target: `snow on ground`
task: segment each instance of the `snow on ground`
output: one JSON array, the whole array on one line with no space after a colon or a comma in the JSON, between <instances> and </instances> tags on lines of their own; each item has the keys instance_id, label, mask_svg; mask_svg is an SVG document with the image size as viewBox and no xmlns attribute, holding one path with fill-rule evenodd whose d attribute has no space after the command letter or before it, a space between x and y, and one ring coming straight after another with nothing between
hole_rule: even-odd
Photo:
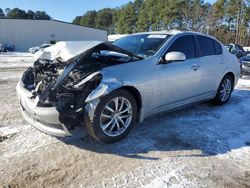
<instances>
[{"instance_id":1,"label":"snow on ground","mask_svg":"<svg viewBox=\"0 0 250 188\"><path fill-rule=\"evenodd\" d=\"M237 88L238 88L245 89L243 88L250 89L250 76L244 76L238 81Z\"/></svg>"},{"instance_id":2,"label":"snow on ground","mask_svg":"<svg viewBox=\"0 0 250 188\"><path fill-rule=\"evenodd\" d=\"M9 54L17 57L0 56L0 160L0 186L13 187L148 187L250 187L250 85L250 77L244 77L240 80L228 104L221 106L214 106L207 102L185 109L170 113L163 113L151 118L136 126L128 137L119 143L108 145L96 142L88 136L83 128L74 130L73 137L60 139L44 134L30 125L24 120L19 112L19 104L16 97L15 88L19 78L31 59L28 54ZM9 57L9 63L5 63ZM10 65L13 61L15 66ZM5 61L1 61L4 57Z\"/></svg>"},{"instance_id":3,"label":"snow on ground","mask_svg":"<svg viewBox=\"0 0 250 188\"><path fill-rule=\"evenodd\" d=\"M0 57L29 57L34 55L32 53L24 52L9 52L5 53L0 53Z\"/></svg>"},{"instance_id":4,"label":"snow on ground","mask_svg":"<svg viewBox=\"0 0 250 188\"><path fill-rule=\"evenodd\" d=\"M10 68L23 67L27 67L31 66L34 60L34 55L30 53L12 52L7 52L9 53L4 53L0 54L0 68Z\"/></svg>"}]
</instances>

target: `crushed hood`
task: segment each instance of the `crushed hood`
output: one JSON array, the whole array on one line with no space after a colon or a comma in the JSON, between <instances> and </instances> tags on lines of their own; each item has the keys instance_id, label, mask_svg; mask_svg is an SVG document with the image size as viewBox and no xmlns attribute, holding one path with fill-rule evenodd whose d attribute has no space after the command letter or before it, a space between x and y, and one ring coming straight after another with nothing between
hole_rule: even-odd
<instances>
[{"instance_id":1,"label":"crushed hood","mask_svg":"<svg viewBox=\"0 0 250 188\"><path fill-rule=\"evenodd\" d=\"M35 59L43 59L54 60L59 57L61 58L61 60L65 62L72 58L77 56L86 51L102 43L104 43L100 41L61 41L63 42L59 42L52 46L39 51L34 55L35 57Z\"/></svg>"}]
</instances>

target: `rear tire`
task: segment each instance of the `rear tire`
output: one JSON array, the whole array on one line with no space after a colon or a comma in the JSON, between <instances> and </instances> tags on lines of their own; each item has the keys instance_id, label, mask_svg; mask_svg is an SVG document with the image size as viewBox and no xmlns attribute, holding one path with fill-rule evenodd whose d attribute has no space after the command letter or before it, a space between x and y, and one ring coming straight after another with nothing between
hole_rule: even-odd
<instances>
[{"instance_id":1,"label":"rear tire","mask_svg":"<svg viewBox=\"0 0 250 188\"><path fill-rule=\"evenodd\" d=\"M214 104L220 105L224 104L228 102L231 96L232 90L233 92L234 82L233 84L233 79L230 75L226 75L222 80L218 89L216 96L212 101Z\"/></svg>"},{"instance_id":2,"label":"rear tire","mask_svg":"<svg viewBox=\"0 0 250 188\"><path fill-rule=\"evenodd\" d=\"M128 135L136 121L137 113L137 104L132 94L126 90L120 89L114 91L108 95L103 97L100 101L96 108L93 120L93 123L86 114L85 121L85 125L88 132L94 139L107 143L112 143L117 142L121 140Z\"/></svg>"}]
</instances>

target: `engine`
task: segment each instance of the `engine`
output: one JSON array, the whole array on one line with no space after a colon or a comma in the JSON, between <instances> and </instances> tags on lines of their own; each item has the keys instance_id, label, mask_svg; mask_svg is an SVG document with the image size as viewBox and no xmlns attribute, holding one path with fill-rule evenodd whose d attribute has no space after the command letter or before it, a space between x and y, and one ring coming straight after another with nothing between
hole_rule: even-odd
<instances>
[{"instance_id":1,"label":"engine","mask_svg":"<svg viewBox=\"0 0 250 188\"><path fill-rule=\"evenodd\" d=\"M66 101L76 101L77 97L82 97L83 93L88 93L94 89L100 81L100 77L95 77L95 79L91 80L87 83L81 84L80 82L96 70L92 64L90 68L80 65L75 67L69 73L51 93L51 91L47 92L49 94L46 98L46 103L52 103L57 104L62 103L67 104L65 103L70 103ZM25 88L32 92L34 99L38 95L44 94L49 87L50 89L52 85L55 84L60 77L65 71L69 65L57 59L55 61L39 59L34 63L33 67L28 68L23 75L22 80ZM92 87L88 88L90 84ZM69 104L73 106L72 102Z\"/></svg>"}]
</instances>

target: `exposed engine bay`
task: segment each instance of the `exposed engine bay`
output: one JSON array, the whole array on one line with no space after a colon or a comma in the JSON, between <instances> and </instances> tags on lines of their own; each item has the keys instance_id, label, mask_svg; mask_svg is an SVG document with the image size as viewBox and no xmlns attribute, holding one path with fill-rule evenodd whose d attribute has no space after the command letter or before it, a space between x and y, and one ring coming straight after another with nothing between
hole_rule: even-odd
<instances>
[{"instance_id":1,"label":"exposed engine bay","mask_svg":"<svg viewBox=\"0 0 250 188\"><path fill-rule=\"evenodd\" d=\"M132 62L140 60L141 58L133 54L108 43L102 43L76 56L65 62L59 56L55 59L38 59L34 62L33 67L29 67L22 76L21 81L25 89L29 90L32 94L32 98L38 100L37 105L39 107L55 107L60 114L60 122L67 126L68 129L71 129L78 125L83 119L85 111L85 101L88 96L100 83L102 79L102 76L100 72L102 68L118 64Z\"/></svg>"}]
</instances>

